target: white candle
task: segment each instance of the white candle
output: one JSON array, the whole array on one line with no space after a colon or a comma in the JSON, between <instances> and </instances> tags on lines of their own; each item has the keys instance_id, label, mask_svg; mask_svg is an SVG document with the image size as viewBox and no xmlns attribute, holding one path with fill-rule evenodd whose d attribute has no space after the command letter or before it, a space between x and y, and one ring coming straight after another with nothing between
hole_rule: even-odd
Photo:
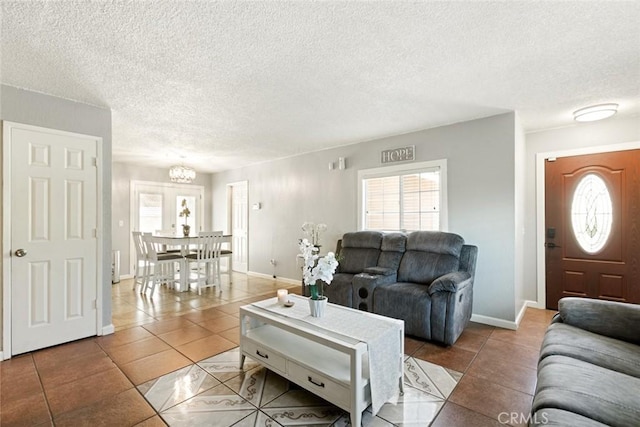
<instances>
[{"instance_id":1,"label":"white candle","mask_svg":"<svg viewBox=\"0 0 640 427\"><path fill-rule=\"evenodd\" d=\"M277 292L278 303L283 304L287 302L288 300L288 291L285 289L278 289Z\"/></svg>"}]
</instances>

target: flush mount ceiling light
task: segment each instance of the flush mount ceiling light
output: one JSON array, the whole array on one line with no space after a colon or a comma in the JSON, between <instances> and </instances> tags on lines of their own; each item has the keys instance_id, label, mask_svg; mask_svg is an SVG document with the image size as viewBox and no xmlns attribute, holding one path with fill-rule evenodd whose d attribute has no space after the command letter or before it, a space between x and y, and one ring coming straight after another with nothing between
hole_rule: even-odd
<instances>
[{"instance_id":1,"label":"flush mount ceiling light","mask_svg":"<svg viewBox=\"0 0 640 427\"><path fill-rule=\"evenodd\" d=\"M194 169L181 165L175 165L170 168L169 173L170 180L173 182L184 183L190 183L194 180L196 176L196 172Z\"/></svg>"},{"instance_id":2,"label":"flush mount ceiling light","mask_svg":"<svg viewBox=\"0 0 640 427\"><path fill-rule=\"evenodd\" d=\"M607 118L614 115L617 112L618 104L612 103L605 104L601 104L587 107L577 110L573 113L574 117L574 120L581 122L595 121Z\"/></svg>"}]
</instances>

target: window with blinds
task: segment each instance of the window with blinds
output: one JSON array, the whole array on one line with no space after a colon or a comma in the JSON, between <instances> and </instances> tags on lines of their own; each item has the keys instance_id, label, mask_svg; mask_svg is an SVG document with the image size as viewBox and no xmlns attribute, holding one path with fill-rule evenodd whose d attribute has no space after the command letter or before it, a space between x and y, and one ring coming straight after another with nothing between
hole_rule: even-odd
<instances>
[{"instance_id":1,"label":"window with blinds","mask_svg":"<svg viewBox=\"0 0 640 427\"><path fill-rule=\"evenodd\" d=\"M442 195L442 167L432 165L416 171L416 164L407 166L403 170L397 166L366 171L361 171L360 177L361 199L362 203L361 230L397 231L436 230L442 229L441 217L442 211L441 207Z\"/></svg>"},{"instance_id":2,"label":"window with blinds","mask_svg":"<svg viewBox=\"0 0 640 427\"><path fill-rule=\"evenodd\" d=\"M139 199L139 231L146 232L154 232L162 228L162 218L163 196L162 194L155 194L141 193Z\"/></svg>"}]
</instances>

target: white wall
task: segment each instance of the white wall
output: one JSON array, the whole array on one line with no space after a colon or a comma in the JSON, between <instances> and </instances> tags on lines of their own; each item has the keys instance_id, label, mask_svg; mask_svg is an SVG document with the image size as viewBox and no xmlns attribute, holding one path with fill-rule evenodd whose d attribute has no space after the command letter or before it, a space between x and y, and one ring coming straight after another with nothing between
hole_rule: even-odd
<instances>
[{"instance_id":1,"label":"white wall","mask_svg":"<svg viewBox=\"0 0 640 427\"><path fill-rule=\"evenodd\" d=\"M545 279L537 276L537 252L538 246L536 237L539 232L536 226L536 153L542 153L578 149L588 147L604 147L617 144L636 142L640 142L640 117L630 117L624 118L614 117L597 122L576 124L568 127L526 134L526 178L525 221L524 274L526 278L526 284L524 296L526 300L538 301L539 306L544 306L545 301L539 299L535 282Z\"/></svg>"},{"instance_id":2,"label":"white wall","mask_svg":"<svg viewBox=\"0 0 640 427\"><path fill-rule=\"evenodd\" d=\"M119 250L121 259L121 276L132 274L130 262L131 236L132 229L130 222L130 184L132 180L169 183L168 169L162 168L143 167L135 164L113 162L112 167L112 198L113 202L112 209L112 242L113 250ZM204 186L204 213L203 226L205 230L210 229L212 213L211 192L211 174L198 173L193 184ZM119 221L123 221L123 226L119 226Z\"/></svg>"},{"instance_id":3,"label":"white wall","mask_svg":"<svg viewBox=\"0 0 640 427\"><path fill-rule=\"evenodd\" d=\"M83 134L101 137L103 141L102 164L101 176L105 190L101 196L103 205L103 253L102 268L103 272L102 283L103 313L102 325L107 326L111 324L111 239L111 193L108 189L111 181L111 111L93 106L16 88L10 86L0 85L0 119L10 121ZM0 316L0 334L2 328Z\"/></svg>"},{"instance_id":4,"label":"white wall","mask_svg":"<svg viewBox=\"0 0 640 427\"><path fill-rule=\"evenodd\" d=\"M380 151L416 144L416 162L447 158L448 176L449 231L460 234L469 243L479 246L479 254L474 295L474 314L510 321L515 321L515 264L516 256L515 235L516 226L515 215L515 113L508 113L491 117L298 156L216 174L213 178L213 228L227 229L226 198L226 184L247 179L249 188L249 204L261 202L262 210L250 210L249 225L249 271L271 275L273 270L269 263L272 258L277 261L276 276L298 280L300 275L296 265L297 241L302 235L300 228L304 221L323 222L329 226L322 244L332 249L340 235L357 228L357 170L380 166ZM347 170L328 170L328 163L339 157L347 158Z\"/></svg>"}]
</instances>

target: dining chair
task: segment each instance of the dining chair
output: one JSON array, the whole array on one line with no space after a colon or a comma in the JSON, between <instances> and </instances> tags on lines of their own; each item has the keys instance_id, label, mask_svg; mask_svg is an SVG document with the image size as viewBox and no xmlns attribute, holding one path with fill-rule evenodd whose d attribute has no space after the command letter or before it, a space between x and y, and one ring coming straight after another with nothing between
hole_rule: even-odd
<instances>
[{"instance_id":1,"label":"dining chair","mask_svg":"<svg viewBox=\"0 0 640 427\"><path fill-rule=\"evenodd\" d=\"M140 290L143 291L149 278L149 265L145 245L143 239L142 232L134 231L132 233L136 255L134 270L133 290L135 290L137 285L140 285Z\"/></svg>"},{"instance_id":2,"label":"dining chair","mask_svg":"<svg viewBox=\"0 0 640 427\"><path fill-rule=\"evenodd\" d=\"M196 251L185 256L187 264L196 263L195 273L197 277L193 280L189 279L189 283L197 283L198 294L201 295L201 289L208 287L216 287L220 290L221 279L220 274L220 254L223 236L223 231L215 231L211 232L198 232Z\"/></svg>"},{"instance_id":3,"label":"dining chair","mask_svg":"<svg viewBox=\"0 0 640 427\"><path fill-rule=\"evenodd\" d=\"M180 253L159 253L155 243L151 239L151 233L143 233L142 238L146 251L149 268L153 267L153 271L143 288L143 292L150 287L152 296L158 283L166 283L173 288L176 282L174 264L181 263L181 270L183 270L184 258Z\"/></svg>"},{"instance_id":4,"label":"dining chair","mask_svg":"<svg viewBox=\"0 0 640 427\"><path fill-rule=\"evenodd\" d=\"M223 258L227 258L226 269L222 270L221 274L225 274L228 275L229 280L229 284L232 284L232 266L233 254L232 250L228 249L221 249L221 251L220 256Z\"/></svg>"}]
</instances>

